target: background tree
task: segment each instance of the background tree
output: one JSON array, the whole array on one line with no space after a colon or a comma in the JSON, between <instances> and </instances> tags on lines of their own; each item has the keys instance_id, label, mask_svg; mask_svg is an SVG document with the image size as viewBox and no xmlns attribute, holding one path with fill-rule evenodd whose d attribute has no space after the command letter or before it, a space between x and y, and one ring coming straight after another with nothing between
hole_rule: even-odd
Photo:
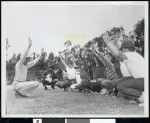
<instances>
[{"instance_id":1,"label":"background tree","mask_svg":"<svg viewBox=\"0 0 150 123\"><path fill-rule=\"evenodd\" d=\"M133 32L134 31L136 39L135 44L136 47L140 50L140 54L144 57L144 17L141 21L140 19L135 25L134 28Z\"/></svg>"},{"instance_id":2,"label":"background tree","mask_svg":"<svg viewBox=\"0 0 150 123\"><path fill-rule=\"evenodd\" d=\"M55 59L54 54L53 52L50 52L47 60L47 65L50 66L54 64L55 63Z\"/></svg>"},{"instance_id":3,"label":"background tree","mask_svg":"<svg viewBox=\"0 0 150 123\"><path fill-rule=\"evenodd\" d=\"M64 45L64 47L65 45L68 50L69 48L72 44L70 40L69 40L65 42Z\"/></svg>"},{"instance_id":4,"label":"background tree","mask_svg":"<svg viewBox=\"0 0 150 123\"><path fill-rule=\"evenodd\" d=\"M6 60L8 61L8 50L10 46L9 41L8 43L8 38L6 38L6 57L7 59Z\"/></svg>"}]
</instances>

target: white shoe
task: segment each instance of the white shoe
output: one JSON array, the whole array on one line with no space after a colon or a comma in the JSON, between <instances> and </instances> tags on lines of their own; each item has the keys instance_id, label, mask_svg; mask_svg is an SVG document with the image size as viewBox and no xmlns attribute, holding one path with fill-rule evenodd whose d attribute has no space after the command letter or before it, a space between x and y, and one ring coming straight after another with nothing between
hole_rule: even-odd
<instances>
[{"instance_id":1,"label":"white shoe","mask_svg":"<svg viewBox=\"0 0 150 123\"><path fill-rule=\"evenodd\" d=\"M107 94L109 92L105 89L102 89L100 93L102 95Z\"/></svg>"},{"instance_id":2,"label":"white shoe","mask_svg":"<svg viewBox=\"0 0 150 123\"><path fill-rule=\"evenodd\" d=\"M137 100L137 102L142 103L144 103L144 92L142 92L142 94Z\"/></svg>"},{"instance_id":3,"label":"white shoe","mask_svg":"<svg viewBox=\"0 0 150 123\"><path fill-rule=\"evenodd\" d=\"M140 107L144 107L144 103L140 103L139 105Z\"/></svg>"},{"instance_id":4,"label":"white shoe","mask_svg":"<svg viewBox=\"0 0 150 123\"><path fill-rule=\"evenodd\" d=\"M134 104L138 102L134 100L130 100L129 103Z\"/></svg>"}]
</instances>

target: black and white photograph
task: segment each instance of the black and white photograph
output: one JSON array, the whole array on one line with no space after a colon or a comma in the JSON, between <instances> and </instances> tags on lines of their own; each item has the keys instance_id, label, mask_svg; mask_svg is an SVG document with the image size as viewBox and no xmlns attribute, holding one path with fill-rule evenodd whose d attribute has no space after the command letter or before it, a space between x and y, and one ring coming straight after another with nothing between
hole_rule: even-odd
<instances>
[{"instance_id":1,"label":"black and white photograph","mask_svg":"<svg viewBox=\"0 0 150 123\"><path fill-rule=\"evenodd\" d=\"M51 1L35 1L30 2L24 1L20 2L16 1L1 1L1 17L2 53L1 62L2 66L1 93L1 116L4 118L24 117L22 118L48 118L89 118L111 117L115 118L126 117L131 117L141 118L149 116L149 84L148 69L149 63L148 58L149 54L148 41L149 34L148 29L148 2L144 1L105 2L95 1L76 2L58 1L57 2ZM36 123L40 123L40 120L35 120Z\"/></svg>"}]
</instances>

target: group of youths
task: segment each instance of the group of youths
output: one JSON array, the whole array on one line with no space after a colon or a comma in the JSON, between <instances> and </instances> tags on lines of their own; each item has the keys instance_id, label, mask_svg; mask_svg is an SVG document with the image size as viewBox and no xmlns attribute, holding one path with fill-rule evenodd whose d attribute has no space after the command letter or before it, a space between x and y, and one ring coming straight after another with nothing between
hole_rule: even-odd
<instances>
[{"instance_id":1,"label":"group of youths","mask_svg":"<svg viewBox=\"0 0 150 123\"><path fill-rule=\"evenodd\" d=\"M78 90L82 92L92 92L114 96L118 96L118 92L122 94L124 99L126 99L130 102L138 102L140 106L144 104L144 58L135 51L135 44L131 41L124 41L119 49L111 40L107 32L103 36L104 42L110 52L106 53L100 52L96 43L91 44L89 47L83 48L77 51L73 50L68 53L66 57L60 51L59 56L47 70L39 77L39 81L26 81L27 77L27 70L36 64L41 58L44 52L43 48L41 51L41 55L33 61L28 62L27 57L30 48L33 40L29 39L29 44L27 49L24 54L22 54L15 67L15 76L13 84L13 88L15 92L16 97L27 97L38 87L41 82L47 90L47 85L51 85L52 89L55 89L55 85L65 91L69 91ZM112 55L117 61L120 66L119 71L120 69L122 77L118 74L115 63L113 62Z\"/></svg>"}]
</instances>

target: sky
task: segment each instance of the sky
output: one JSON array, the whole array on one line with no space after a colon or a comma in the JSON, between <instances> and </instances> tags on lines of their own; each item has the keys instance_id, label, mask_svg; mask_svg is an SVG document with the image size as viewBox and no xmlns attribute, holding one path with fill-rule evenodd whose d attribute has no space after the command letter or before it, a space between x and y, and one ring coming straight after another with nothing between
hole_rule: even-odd
<instances>
[{"instance_id":1,"label":"sky","mask_svg":"<svg viewBox=\"0 0 150 123\"><path fill-rule=\"evenodd\" d=\"M37 4L33 4L36 2L2 2L2 40L4 41L8 38L10 46L8 53L10 58L14 53L21 53L27 48L28 42L28 37L32 38L32 46L30 50L29 54L33 52L40 53L42 46L47 53L54 52L54 54L58 55L58 52L64 50L64 42L68 40L72 41L72 45L80 44L82 46L87 42L94 38L99 36L106 31L114 27L118 27L122 26L125 30L126 35L133 30L134 25L145 16L144 5L128 5L120 4L122 5L114 4L113 5L107 4L85 4L87 5L81 4L74 5L62 4L63 5L58 4L54 4L41 2Z\"/></svg>"}]
</instances>

